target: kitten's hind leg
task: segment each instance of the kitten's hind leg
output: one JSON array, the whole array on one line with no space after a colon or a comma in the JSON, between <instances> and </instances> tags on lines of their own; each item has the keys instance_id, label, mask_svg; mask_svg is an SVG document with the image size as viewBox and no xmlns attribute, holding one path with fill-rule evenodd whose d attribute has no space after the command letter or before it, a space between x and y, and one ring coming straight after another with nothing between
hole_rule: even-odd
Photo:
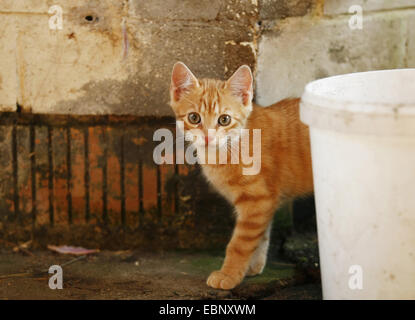
<instances>
[{"instance_id":1,"label":"kitten's hind leg","mask_svg":"<svg viewBox=\"0 0 415 320\"><path fill-rule=\"evenodd\" d=\"M254 253L251 259L246 275L249 276L254 276L262 273L263 270L265 266L267 259L267 254L269 246L270 237L272 222L270 222L264 235L260 243Z\"/></svg>"}]
</instances>

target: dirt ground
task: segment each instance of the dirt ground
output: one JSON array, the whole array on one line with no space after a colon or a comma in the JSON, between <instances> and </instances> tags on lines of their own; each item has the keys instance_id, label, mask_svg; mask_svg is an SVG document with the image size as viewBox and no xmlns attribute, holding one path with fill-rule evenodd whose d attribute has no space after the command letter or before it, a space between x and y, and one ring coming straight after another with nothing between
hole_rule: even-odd
<instances>
[{"instance_id":1,"label":"dirt ground","mask_svg":"<svg viewBox=\"0 0 415 320\"><path fill-rule=\"evenodd\" d=\"M217 253L193 253L187 252L143 253L136 251L105 251L92 255L63 266L63 290L53 290L49 288L48 283L50 275L46 272L51 265L62 265L74 259L74 256L63 255L47 251L34 251L27 253L19 253L3 250L0 254L0 299L176 299L321 299L321 286L317 283L308 284L297 280L295 269L292 264L277 260L269 262L263 274L259 276L248 278L238 287L230 291L215 290L207 287L205 281L210 272L219 268L223 260L222 254Z\"/></svg>"}]
</instances>

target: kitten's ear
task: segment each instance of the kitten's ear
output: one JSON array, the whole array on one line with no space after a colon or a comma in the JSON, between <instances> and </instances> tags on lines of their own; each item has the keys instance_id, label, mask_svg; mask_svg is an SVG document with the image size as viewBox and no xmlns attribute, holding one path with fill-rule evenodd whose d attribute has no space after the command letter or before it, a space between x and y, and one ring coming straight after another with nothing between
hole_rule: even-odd
<instances>
[{"instance_id":1,"label":"kitten's ear","mask_svg":"<svg viewBox=\"0 0 415 320\"><path fill-rule=\"evenodd\" d=\"M171 80L170 93L172 101L176 102L179 101L182 95L190 90L190 89L198 86L198 81L194 75L184 63L180 62L176 62L173 68Z\"/></svg>"},{"instance_id":2,"label":"kitten's ear","mask_svg":"<svg viewBox=\"0 0 415 320\"><path fill-rule=\"evenodd\" d=\"M227 81L228 88L231 90L234 95L241 97L242 101L244 105L248 105L251 103L253 96L253 78L251 70L249 66L245 65L238 68L238 69Z\"/></svg>"}]
</instances>

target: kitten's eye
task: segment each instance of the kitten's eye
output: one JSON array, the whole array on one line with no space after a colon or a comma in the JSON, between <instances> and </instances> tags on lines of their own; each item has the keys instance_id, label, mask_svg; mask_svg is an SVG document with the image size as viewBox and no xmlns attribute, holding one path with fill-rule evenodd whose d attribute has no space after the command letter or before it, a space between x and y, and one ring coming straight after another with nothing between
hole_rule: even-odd
<instances>
[{"instance_id":1,"label":"kitten's eye","mask_svg":"<svg viewBox=\"0 0 415 320\"><path fill-rule=\"evenodd\" d=\"M200 115L198 113L194 112L190 113L189 112L188 119L191 124L196 124L200 123L201 119Z\"/></svg>"},{"instance_id":2,"label":"kitten's eye","mask_svg":"<svg viewBox=\"0 0 415 320\"><path fill-rule=\"evenodd\" d=\"M230 116L226 114L222 115L218 118L218 123L222 126L226 126L230 124L231 120L231 116Z\"/></svg>"}]
</instances>

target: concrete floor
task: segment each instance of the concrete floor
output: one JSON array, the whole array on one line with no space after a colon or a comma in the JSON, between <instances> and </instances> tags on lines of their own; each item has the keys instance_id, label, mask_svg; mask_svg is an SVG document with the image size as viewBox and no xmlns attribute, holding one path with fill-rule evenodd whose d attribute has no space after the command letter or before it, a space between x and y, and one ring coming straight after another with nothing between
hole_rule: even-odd
<instances>
[{"instance_id":1,"label":"concrete floor","mask_svg":"<svg viewBox=\"0 0 415 320\"><path fill-rule=\"evenodd\" d=\"M33 251L29 253L15 253L10 250L4 250L0 252L0 299L252 299L321 299L321 288L319 284L299 284L295 279L294 265L280 261L270 261L262 275L245 279L243 283L232 291L215 290L207 287L205 281L210 272L220 267L223 259L221 255L209 253L169 252L161 253L141 253L137 251L103 251L72 263L63 267L63 290L51 290L48 285L50 275L46 271L52 265L61 265L73 259L73 256L61 255L47 251Z\"/></svg>"}]
</instances>

